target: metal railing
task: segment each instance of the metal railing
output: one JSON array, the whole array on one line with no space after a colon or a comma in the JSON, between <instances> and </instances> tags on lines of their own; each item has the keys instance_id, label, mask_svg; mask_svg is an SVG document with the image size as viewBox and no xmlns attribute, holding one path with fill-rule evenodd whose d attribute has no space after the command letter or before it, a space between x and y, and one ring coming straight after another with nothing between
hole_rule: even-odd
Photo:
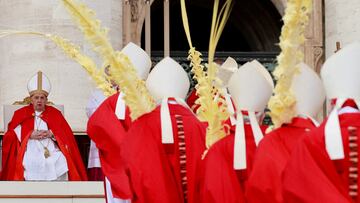
<instances>
[{"instance_id":1,"label":"metal railing","mask_svg":"<svg viewBox=\"0 0 360 203\"><path fill-rule=\"evenodd\" d=\"M280 53L276 52L217 52L214 59L219 59L225 61L227 57L231 56L231 57L235 59L239 65L241 65L252 60L256 59L266 67L271 74L274 69L276 65L276 56ZM191 69L189 65L188 54L186 51L170 51L170 56L180 64L185 70L188 74L190 78L192 78ZM151 51L151 57L154 65L158 63L163 58L164 54L162 51ZM203 55L203 59L206 63L208 54L207 52L201 52ZM194 86L196 81L191 80L191 90Z\"/></svg>"},{"instance_id":2,"label":"metal railing","mask_svg":"<svg viewBox=\"0 0 360 203\"><path fill-rule=\"evenodd\" d=\"M255 59L257 60L265 66L272 76L272 72L276 66L276 58L279 52L217 52L214 59L219 59L225 61L227 57L231 56L231 57L235 59L239 65L241 65L247 62L251 61ZM187 59L188 53L184 51L170 51L170 56L179 63L180 63L187 73L188 73L191 83L190 91L193 89L196 83L192 78L191 68L189 66L189 60ZM164 54L162 51L153 51L151 52L153 64L154 65L159 62L163 58ZM267 125L271 125L272 123L270 116L267 113L264 119L263 123ZM203 55L203 59L206 63L208 54L207 52L201 52ZM268 108L264 111L268 112Z\"/></svg>"}]
</instances>

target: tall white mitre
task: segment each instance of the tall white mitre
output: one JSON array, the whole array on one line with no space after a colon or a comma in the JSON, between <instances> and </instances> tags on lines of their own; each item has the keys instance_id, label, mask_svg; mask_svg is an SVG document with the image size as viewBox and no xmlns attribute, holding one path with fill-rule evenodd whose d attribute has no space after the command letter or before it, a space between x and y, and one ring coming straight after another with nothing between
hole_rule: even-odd
<instances>
[{"instance_id":1,"label":"tall white mitre","mask_svg":"<svg viewBox=\"0 0 360 203\"><path fill-rule=\"evenodd\" d=\"M139 77L144 80L146 80L147 77L151 68L151 64L152 64L150 56L140 47L137 45L131 42L130 41L121 51L121 52L128 56L128 57L135 68Z\"/></svg>"},{"instance_id":2,"label":"tall white mitre","mask_svg":"<svg viewBox=\"0 0 360 203\"><path fill-rule=\"evenodd\" d=\"M168 104L168 98L175 98L176 102L184 106L187 106L184 100L185 99L190 87L190 83L189 78L182 66L170 57L166 57L157 64L150 73L146 81L146 86L150 93L154 98L157 102L161 102L161 114L160 112L161 120L162 143L174 143L173 136L172 126Z\"/></svg>"},{"instance_id":3,"label":"tall white mitre","mask_svg":"<svg viewBox=\"0 0 360 203\"><path fill-rule=\"evenodd\" d=\"M47 97L51 90L51 85L50 81L47 76L40 71L39 71L33 76L32 76L28 82L27 87L28 91L30 95L31 96L36 93L44 93Z\"/></svg>"},{"instance_id":4,"label":"tall white mitre","mask_svg":"<svg viewBox=\"0 0 360 203\"><path fill-rule=\"evenodd\" d=\"M140 79L144 80L148 77L151 67L152 62L150 57L142 48L135 44L131 42L130 42L120 51L125 54L129 59L133 65ZM126 107L125 101L123 99L123 92L121 92L118 99L116 104L115 113L118 119L123 120L125 119L125 115Z\"/></svg>"},{"instance_id":5,"label":"tall white mitre","mask_svg":"<svg viewBox=\"0 0 360 203\"><path fill-rule=\"evenodd\" d=\"M238 69L238 65L236 61L236 60L231 57L228 57L225 61L220 67L219 65L217 77L222 81L222 85L221 87L223 90L223 94L226 104L228 112L230 115L230 121L231 125L235 125L236 119L235 121L234 113L235 115L235 110L232 102L231 97L228 93L227 88L228 83L233 73Z\"/></svg>"},{"instance_id":6,"label":"tall white mitre","mask_svg":"<svg viewBox=\"0 0 360 203\"><path fill-rule=\"evenodd\" d=\"M360 104L360 82L359 78L360 72L360 42L354 42L346 46L326 60L321 70L321 75L324 85L327 99L336 99L336 104L333 110L329 115L325 128L325 145L330 158L333 160L342 159L344 158L344 152L340 127L338 115L338 111L347 99L353 99L359 108Z\"/></svg>"},{"instance_id":7,"label":"tall white mitre","mask_svg":"<svg viewBox=\"0 0 360 203\"><path fill-rule=\"evenodd\" d=\"M322 108L325 100L325 92L323 84L318 74L305 63L301 63L298 65L299 71L293 78L292 82L291 89L296 99L296 109L297 115L306 117L312 119L314 122L317 115Z\"/></svg>"},{"instance_id":8,"label":"tall white mitre","mask_svg":"<svg viewBox=\"0 0 360 203\"><path fill-rule=\"evenodd\" d=\"M234 72L238 69L238 65L236 61L236 60L231 57L228 57L225 61L221 66L219 66L217 77L222 81L224 87L226 87L228 83L230 78Z\"/></svg>"},{"instance_id":9,"label":"tall white mitre","mask_svg":"<svg viewBox=\"0 0 360 203\"><path fill-rule=\"evenodd\" d=\"M257 112L263 112L272 93L274 88L274 85L271 76L265 68L258 61L254 60L243 65L232 75L228 84L228 88L237 109L237 116L234 146L234 169L246 169L246 149L244 125L244 120L242 112L247 110L255 142L257 146L263 136L255 114Z\"/></svg>"}]
</instances>

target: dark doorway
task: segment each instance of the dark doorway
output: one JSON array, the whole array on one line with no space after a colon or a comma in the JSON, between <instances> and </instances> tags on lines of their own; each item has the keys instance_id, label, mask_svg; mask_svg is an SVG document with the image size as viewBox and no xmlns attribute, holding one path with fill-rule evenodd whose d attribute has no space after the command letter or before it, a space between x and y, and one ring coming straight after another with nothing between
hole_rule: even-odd
<instances>
[{"instance_id":1,"label":"dark doorway","mask_svg":"<svg viewBox=\"0 0 360 203\"><path fill-rule=\"evenodd\" d=\"M281 17L274 5L270 1L258 0L234 0L235 2L232 12L218 45L217 51L222 52L278 52L279 48L277 45L282 24ZM193 44L197 49L203 52L208 51L209 38L213 1L205 0L186 0L190 27ZM170 0L170 51L187 51L189 47L187 43L185 34L183 30L181 17L180 0ZM151 7L151 41L152 51L162 51L164 45L163 40L164 36L163 29L163 1L155 0ZM144 47L144 28L142 34L142 44Z\"/></svg>"}]
</instances>

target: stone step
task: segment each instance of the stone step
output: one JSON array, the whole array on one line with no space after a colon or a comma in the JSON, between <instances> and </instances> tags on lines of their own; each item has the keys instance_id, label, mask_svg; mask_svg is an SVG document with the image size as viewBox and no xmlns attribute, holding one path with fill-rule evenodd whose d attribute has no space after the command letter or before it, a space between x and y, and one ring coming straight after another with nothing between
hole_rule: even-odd
<instances>
[{"instance_id":1,"label":"stone step","mask_svg":"<svg viewBox=\"0 0 360 203\"><path fill-rule=\"evenodd\" d=\"M34 182L30 181L26 182L20 181L0 181L0 203L13 203L17 202L26 203L61 203L105 203L104 190L103 182L79 182L75 181L69 182Z\"/></svg>"}]
</instances>

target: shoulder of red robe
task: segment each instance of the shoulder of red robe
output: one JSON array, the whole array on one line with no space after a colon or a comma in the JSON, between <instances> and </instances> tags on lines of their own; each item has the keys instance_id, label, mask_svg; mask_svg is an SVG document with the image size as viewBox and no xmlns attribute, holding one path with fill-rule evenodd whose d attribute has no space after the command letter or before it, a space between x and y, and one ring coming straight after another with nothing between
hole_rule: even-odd
<instances>
[{"instance_id":1,"label":"shoulder of red robe","mask_svg":"<svg viewBox=\"0 0 360 203\"><path fill-rule=\"evenodd\" d=\"M52 106L46 105L46 111L50 112L48 113L57 114L55 115L63 117L62 113L61 112L61 111L56 108Z\"/></svg>"},{"instance_id":2,"label":"shoulder of red robe","mask_svg":"<svg viewBox=\"0 0 360 203\"><path fill-rule=\"evenodd\" d=\"M25 106L15 111L13 116L9 124L8 129L13 129L15 128L22 122L26 119L27 119L33 116L34 111L32 105L27 105L29 106Z\"/></svg>"}]
</instances>

